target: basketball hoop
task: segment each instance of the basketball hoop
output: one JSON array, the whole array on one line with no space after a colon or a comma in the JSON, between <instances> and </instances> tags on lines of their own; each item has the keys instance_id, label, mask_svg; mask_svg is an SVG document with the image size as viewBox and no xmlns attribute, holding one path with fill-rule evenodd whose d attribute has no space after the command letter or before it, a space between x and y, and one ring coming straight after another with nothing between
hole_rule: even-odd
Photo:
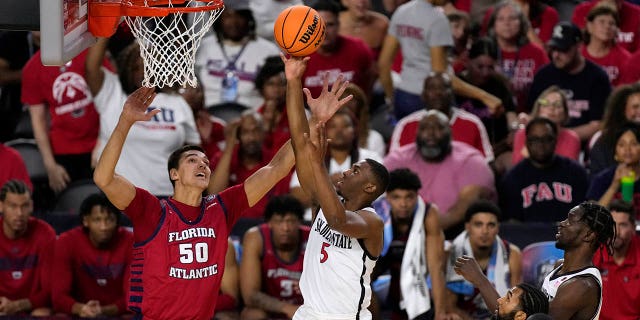
<instances>
[{"instance_id":1,"label":"basketball hoop","mask_svg":"<svg viewBox=\"0 0 640 320\"><path fill-rule=\"evenodd\" d=\"M155 0L90 0L89 7L89 31L94 35L100 37L109 37L114 34L122 16L124 17L139 45L144 64L144 77L142 85L146 87L160 87L178 85L183 87L187 85L194 87L198 84L195 74L195 55L203 37L223 11L224 5L223 0Z\"/></svg>"}]
</instances>

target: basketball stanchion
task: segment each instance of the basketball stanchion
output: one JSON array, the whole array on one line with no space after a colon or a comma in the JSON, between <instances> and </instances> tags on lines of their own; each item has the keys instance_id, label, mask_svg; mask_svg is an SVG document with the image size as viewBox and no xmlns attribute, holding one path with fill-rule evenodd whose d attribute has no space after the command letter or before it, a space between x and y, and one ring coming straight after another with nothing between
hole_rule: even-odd
<instances>
[{"instance_id":1,"label":"basketball stanchion","mask_svg":"<svg viewBox=\"0 0 640 320\"><path fill-rule=\"evenodd\" d=\"M300 5L287 8L281 12L275 21L274 26L274 38L276 42L284 51L293 56L307 56L315 52L321 45L325 37L325 24L323 19L314 9L307 6Z\"/></svg>"},{"instance_id":2,"label":"basketball stanchion","mask_svg":"<svg viewBox=\"0 0 640 320\"><path fill-rule=\"evenodd\" d=\"M202 38L221 14L224 8L223 0L210 0L206 1L190 0L89 0L88 13L88 29L94 35L100 37L109 37L115 33L116 29L122 18L127 22L140 47L140 51L144 62L144 77L142 85L146 87L196 86L197 80L195 73L195 54L200 45Z\"/></svg>"}]
</instances>

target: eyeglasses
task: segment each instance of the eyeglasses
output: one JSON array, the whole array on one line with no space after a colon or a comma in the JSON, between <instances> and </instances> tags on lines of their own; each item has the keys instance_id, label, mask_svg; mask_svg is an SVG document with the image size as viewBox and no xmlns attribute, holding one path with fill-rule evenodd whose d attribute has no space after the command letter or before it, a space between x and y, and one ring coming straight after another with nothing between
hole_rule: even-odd
<instances>
[{"instance_id":1,"label":"eyeglasses","mask_svg":"<svg viewBox=\"0 0 640 320\"><path fill-rule=\"evenodd\" d=\"M550 102L549 100L545 99L538 99L537 103L538 103L540 107L553 107L557 109L559 109L563 108L563 105L561 101Z\"/></svg>"},{"instance_id":2,"label":"eyeglasses","mask_svg":"<svg viewBox=\"0 0 640 320\"><path fill-rule=\"evenodd\" d=\"M526 138L527 143L534 144L549 144L554 142L556 138L553 136L544 136L540 137L532 136Z\"/></svg>"}]
</instances>

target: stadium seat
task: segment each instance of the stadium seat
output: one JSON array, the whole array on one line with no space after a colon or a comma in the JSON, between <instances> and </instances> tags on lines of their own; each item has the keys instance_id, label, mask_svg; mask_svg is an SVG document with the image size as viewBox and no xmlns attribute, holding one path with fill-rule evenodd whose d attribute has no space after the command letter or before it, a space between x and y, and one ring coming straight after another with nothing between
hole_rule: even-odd
<instances>
[{"instance_id":1,"label":"stadium seat","mask_svg":"<svg viewBox=\"0 0 640 320\"><path fill-rule=\"evenodd\" d=\"M92 179L81 180L75 181L68 185L57 197L55 202L54 211L50 214L66 214L75 216L79 213L78 211L83 200L92 194L99 193L102 191L94 184Z\"/></svg>"},{"instance_id":2,"label":"stadium seat","mask_svg":"<svg viewBox=\"0 0 640 320\"><path fill-rule=\"evenodd\" d=\"M555 235L557 231L556 223L550 222L545 223L541 222L529 222L525 223L517 222L501 222L499 234L501 238L510 242L522 249L530 244L545 241L555 241Z\"/></svg>"},{"instance_id":3,"label":"stadium seat","mask_svg":"<svg viewBox=\"0 0 640 320\"><path fill-rule=\"evenodd\" d=\"M248 109L248 107L244 105L237 103L230 102L228 103L223 103L214 105L207 107L207 111L212 115L222 119L227 122L229 122L240 117L240 114L244 111Z\"/></svg>"},{"instance_id":4,"label":"stadium seat","mask_svg":"<svg viewBox=\"0 0 640 320\"><path fill-rule=\"evenodd\" d=\"M43 160L37 145L34 139L25 139L21 138L5 142L5 145L9 146L15 149L19 152L23 159L30 177L33 180L48 179L47 173L44 165Z\"/></svg>"},{"instance_id":5,"label":"stadium seat","mask_svg":"<svg viewBox=\"0 0 640 320\"><path fill-rule=\"evenodd\" d=\"M525 247L522 251L523 277L523 281L537 287L541 287L544 277L553 270L554 266L559 259L563 258L564 251L555 247L555 241L545 241L531 244Z\"/></svg>"}]
</instances>

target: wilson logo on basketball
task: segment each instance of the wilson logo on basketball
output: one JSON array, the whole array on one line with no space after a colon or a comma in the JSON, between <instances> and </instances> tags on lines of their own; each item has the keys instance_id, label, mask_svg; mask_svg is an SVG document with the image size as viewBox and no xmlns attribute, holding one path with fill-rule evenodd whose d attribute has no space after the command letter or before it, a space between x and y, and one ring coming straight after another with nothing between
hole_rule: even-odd
<instances>
[{"instance_id":1,"label":"wilson logo on basketball","mask_svg":"<svg viewBox=\"0 0 640 320\"><path fill-rule=\"evenodd\" d=\"M308 42L314 34L316 29L317 28L319 19L318 16L314 16L313 23L307 26L307 30L305 32L301 37L299 41L305 44L309 43Z\"/></svg>"}]
</instances>

